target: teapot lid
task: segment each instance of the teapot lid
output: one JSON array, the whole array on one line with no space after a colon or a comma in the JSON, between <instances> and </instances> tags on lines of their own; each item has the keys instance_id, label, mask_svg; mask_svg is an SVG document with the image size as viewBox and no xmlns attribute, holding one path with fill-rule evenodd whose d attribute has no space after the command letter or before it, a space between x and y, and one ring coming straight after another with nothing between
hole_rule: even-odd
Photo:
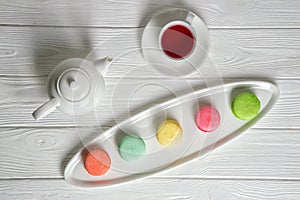
<instances>
[{"instance_id":1,"label":"teapot lid","mask_svg":"<svg viewBox=\"0 0 300 200\"><path fill-rule=\"evenodd\" d=\"M89 75L84 71L78 68L70 68L62 73L59 77L57 81L57 90L59 95L68 101L74 102L83 100L83 99L87 97L90 92L91 88L91 85Z\"/></svg>"},{"instance_id":2,"label":"teapot lid","mask_svg":"<svg viewBox=\"0 0 300 200\"><path fill-rule=\"evenodd\" d=\"M70 58L61 62L53 69L49 75L47 85L49 95L51 99L55 99L57 103L56 106L57 108L66 113L71 115L84 114L89 112L93 110L95 106L102 102L100 101L104 94L105 88L104 78L96 66L91 61L79 58ZM48 108L47 112L51 112Z\"/></svg>"}]
</instances>

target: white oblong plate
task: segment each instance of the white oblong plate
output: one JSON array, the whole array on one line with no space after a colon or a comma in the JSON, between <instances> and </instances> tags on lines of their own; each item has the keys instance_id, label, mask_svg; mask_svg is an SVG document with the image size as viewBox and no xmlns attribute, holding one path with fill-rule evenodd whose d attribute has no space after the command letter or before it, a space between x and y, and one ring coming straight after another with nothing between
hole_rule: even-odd
<instances>
[{"instance_id":1,"label":"white oblong plate","mask_svg":"<svg viewBox=\"0 0 300 200\"><path fill-rule=\"evenodd\" d=\"M174 8L160 13L156 15L149 21L144 30L142 38L142 51L145 59L154 66L157 71L165 75L175 77L182 76L186 76L191 74L197 71L207 56L207 52L209 47L209 34L207 29L204 23L199 16L190 11L178 8ZM191 54L185 59L177 60L170 58L166 55L160 47L160 43L159 39L160 33L163 27L170 22L179 20L185 22L189 24L192 28L195 35L195 46Z\"/></svg>"},{"instance_id":2,"label":"white oblong plate","mask_svg":"<svg viewBox=\"0 0 300 200\"><path fill-rule=\"evenodd\" d=\"M113 185L126 182L168 169L187 162L205 154L239 135L259 121L273 106L277 100L279 95L279 91L277 87L271 83L260 81L245 81L241 82L235 82L196 91L171 100L144 111L132 117L113 127L91 141L86 147L81 149L71 160L65 169L65 180L70 184L83 187L101 187ZM261 105L259 114L251 120L239 120L232 114L231 109L232 99L239 93L244 91L249 91L255 94L260 101ZM125 162L120 156L118 150L118 142L120 138L124 133L128 133L137 135L144 139L147 148L146 153L141 159L133 162ZM112 164L110 169L104 176L92 176L88 174L84 167L84 162L86 151L95 147L103 149L110 155ZM171 148L164 148L156 141L156 131L160 123L166 119L176 119L180 124L183 130L183 136L180 142ZM206 133L199 130L196 125L194 118L199 105L208 103L215 107L219 112L221 116L221 124L219 128L212 132Z\"/></svg>"}]
</instances>

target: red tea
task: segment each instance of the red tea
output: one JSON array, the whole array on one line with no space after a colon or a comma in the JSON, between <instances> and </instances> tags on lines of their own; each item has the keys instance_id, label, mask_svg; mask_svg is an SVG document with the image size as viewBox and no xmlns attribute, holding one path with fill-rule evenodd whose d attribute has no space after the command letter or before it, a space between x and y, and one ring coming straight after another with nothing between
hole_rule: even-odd
<instances>
[{"instance_id":1,"label":"red tea","mask_svg":"<svg viewBox=\"0 0 300 200\"><path fill-rule=\"evenodd\" d=\"M189 55L189 53L193 50L194 44L195 43L194 36L190 29L183 25L177 24L167 28L163 33L161 39L161 46L163 51L170 57L175 59L179 59L184 58Z\"/></svg>"}]
</instances>

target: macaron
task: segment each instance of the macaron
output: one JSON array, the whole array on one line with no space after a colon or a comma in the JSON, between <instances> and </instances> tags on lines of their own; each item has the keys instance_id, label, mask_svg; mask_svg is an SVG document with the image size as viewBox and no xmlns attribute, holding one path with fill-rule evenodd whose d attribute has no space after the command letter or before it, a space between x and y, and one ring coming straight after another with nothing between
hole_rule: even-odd
<instances>
[{"instance_id":1,"label":"macaron","mask_svg":"<svg viewBox=\"0 0 300 200\"><path fill-rule=\"evenodd\" d=\"M89 174L95 176L99 176L103 175L109 170L111 165L111 161L110 157L106 151L100 149L96 149L91 151L87 154L87 155L85 159L84 165L86 169Z\"/></svg>"},{"instance_id":2,"label":"macaron","mask_svg":"<svg viewBox=\"0 0 300 200\"><path fill-rule=\"evenodd\" d=\"M119 152L122 158L126 161L134 161L140 159L141 156L145 154L146 150L146 146L144 142L140 137L127 135L120 140L119 147Z\"/></svg>"},{"instance_id":3,"label":"macaron","mask_svg":"<svg viewBox=\"0 0 300 200\"><path fill-rule=\"evenodd\" d=\"M167 147L172 146L180 141L182 137L182 129L179 123L175 120L167 120L163 122L162 122L158 129L156 136L158 141L163 147Z\"/></svg>"},{"instance_id":4,"label":"macaron","mask_svg":"<svg viewBox=\"0 0 300 200\"><path fill-rule=\"evenodd\" d=\"M219 127L220 123L220 115L217 109L211 106L202 106L204 107L200 107L196 114L196 119L195 119L197 127L202 131L205 132L211 132L215 130Z\"/></svg>"},{"instance_id":5,"label":"macaron","mask_svg":"<svg viewBox=\"0 0 300 200\"><path fill-rule=\"evenodd\" d=\"M234 98L232 104L232 111L235 116L239 119L244 120L249 120L255 117L259 113L260 109L260 102L258 98L252 93L248 92L245 92L241 93Z\"/></svg>"}]
</instances>

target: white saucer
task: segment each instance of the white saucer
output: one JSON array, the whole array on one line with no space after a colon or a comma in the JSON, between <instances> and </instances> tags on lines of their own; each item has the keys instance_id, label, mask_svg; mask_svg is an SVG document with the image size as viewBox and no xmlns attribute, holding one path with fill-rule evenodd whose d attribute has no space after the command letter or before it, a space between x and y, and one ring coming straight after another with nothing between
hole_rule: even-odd
<instances>
[{"instance_id":1,"label":"white saucer","mask_svg":"<svg viewBox=\"0 0 300 200\"><path fill-rule=\"evenodd\" d=\"M167 76L185 76L193 73L197 71L205 59L209 45L209 34L207 29L204 23L198 16L191 12L187 10L182 9L174 8L158 14L153 17L148 23L144 30L142 38L142 48L143 54L145 59L154 66L156 70ZM162 28L167 24L171 22L176 20L183 21L189 24L193 29L194 34L196 42L194 49L190 55L184 59L178 60L173 59L167 56L160 47L160 43L159 39Z\"/></svg>"}]
</instances>

